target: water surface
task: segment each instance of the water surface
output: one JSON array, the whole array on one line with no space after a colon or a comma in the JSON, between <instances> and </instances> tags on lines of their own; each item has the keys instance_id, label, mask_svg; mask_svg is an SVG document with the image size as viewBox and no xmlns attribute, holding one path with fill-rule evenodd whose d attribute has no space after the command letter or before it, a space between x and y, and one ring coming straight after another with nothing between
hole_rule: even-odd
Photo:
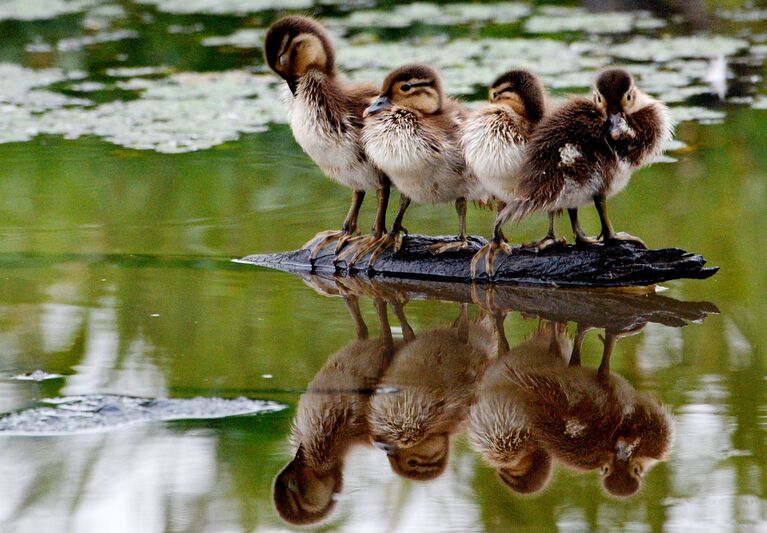
<instances>
[{"instance_id":1,"label":"water surface","mask_svg":"<svg viewBox=\"0 0 767 533\"><path fill-rule=\"evenodd\" d=\"M339 226L350 194L323 177L293 141L279 102L280 84L262 66L260 46L264 28L282 12L277 2L58 1L0 3L0 410L28 421L25 432L2 431L0 523L2 531L164 531L280 531L292 528L273 506L274 479L296 456L301 407L355 404L358 413L404 396L409 386L430 380L430 342L439 342L442 367L463 368L423 394L450 412L434 426L425 404L410 436L391 437L382 418L329 441L324 480L343 478L320 529L350 531L667 530L760 530L767 522L767 402L765 345L767 286L763 265L767 219L764 59L767 54L764 8L709 2L638 12L617 11L624 3L587 2L586 7L458 4L447 7L363 3L352 11L342 4L291 1L290 8L318 13L339 42L339 63L353 78L378 80L404 57L433 62L443 70L449 91L473 102L485 97L484 85L505 68L522 64L540 71L554 95L586 91L595 71L616 61L628 65L646 90L667 100L680 123L667 161L637 172L628 189L609 203L613 223L655 247L679 246L704 255L722 271L708 281L674 281L653 298L558 291L445 291L300 277L231 263L236 256L297 248L319 230ZM595 372L603 360L603 336L619 335L608 370L630 389L627 406L641 398L670 412L669 447L631 498L616 499L603 488L598 467L585 472L551 445L552 472L536 495L520 495L501 481L496 460L482 453L481 429L468 423L471 409L489 398L487 373L502 362L493 319L505 314L504 331L512 354L551 353L550 331L568 357L578 324L599 328L585 334L580 365ZM453 207L413 207L407 217L412 231L442 235L454 229ZM335 363L359 365L378 356L355 386L319 387ZM534 216L507 232L519 241L538 237L545 219ZM489 234L492 214L473 207L468 217L471 232ZM420 454L422 481L408 477L408 451L415 448ZM372 220L373 202L367 201L361 214L364 227ZM584 226L596 229L596 214L583 209ZM74 413L87 424L53 425ZM454 390L475 391L472 398L448 395ZM236 410L264 402L273 408ZM594 429L595 442L613 442Z\"/></svg>"}]
</instances>

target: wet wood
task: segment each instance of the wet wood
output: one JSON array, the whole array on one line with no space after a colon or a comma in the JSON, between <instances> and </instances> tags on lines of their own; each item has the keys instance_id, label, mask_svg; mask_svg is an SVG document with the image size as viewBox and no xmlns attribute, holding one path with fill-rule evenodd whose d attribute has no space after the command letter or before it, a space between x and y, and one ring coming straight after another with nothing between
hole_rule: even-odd
<instances>
[{"instance_id":1,"label":"wet wood","mask_svg":"<svg viewBox=\"0 0 767 533\"><path fill-rule=\"evenodd\" d=\"M643 249L630 243L591 246L557 245L538 253L515 247L510 255L498 254L496 261L496 273L491 283L498 285L526 285L572 287L600 287L605 288L649 286L679 278L706 279L718 272L718 267L705 267L706 259L678 248ZM483 271L475 280L471 278L470 265L473 255L486 241L480 237L470 237L470 246L466 249L438 254L433 253L428 248L436 243L451 242L455 237L431 237L419 235L408 235L400 251L386 250L370 268L365 257L353 267L342 261L336 261L331 245L321 251L313 263L309 259L309 250L248 256L237 261L296 273L309 272L347 276L385 277L484 284L491 281Z\"/></svg>"}]
</instances>

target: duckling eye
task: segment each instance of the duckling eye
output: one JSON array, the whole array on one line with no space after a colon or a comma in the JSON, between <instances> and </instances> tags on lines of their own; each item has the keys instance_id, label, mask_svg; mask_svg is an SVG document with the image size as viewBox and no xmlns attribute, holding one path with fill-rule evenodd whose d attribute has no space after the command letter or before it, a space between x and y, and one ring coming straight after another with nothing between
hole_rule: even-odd
<instances>
[{"instance_id":1,"label":"duckling eye","mask_svg":"<svg viewBox=\"0 0 767 533\"><path fill-rule=\"evenodd\" d=\"M287 56L286 54L282 54L279 58L279 62L281 66L285 66L287 62Z\"/></svg>"},{"instance_id":2,"label":"duckling eye","mask_svg":"<svg viewBox=\"0 0 767 533\"><path fill-rule=\"evenodd\" d=\"M406 92L410 91L412 87L411 86L410 84L404 84L402 85L401 85L400 89L402 92Z\"/></svg>"},{"instance_id":3,"label":"duckling eye","mask_svg":"<svg viewBox=\"0 0 767 533\"><path fill-rule=\"evenodd\" d=\"M633 474L634 472L635 477L639 477L641 474L641 470L639 466L635 466L633 469Z\"/></svg>"},{"instance_id":4,"label":"duckling eye","mask_svg":"<svg viewBox=\"0 0 767 533\"><path fill-rule=\"evenodd\" d=\"M297 480L293 479L290 479L287 484L289 489L294 492L298 490L298 484Z\"/></svg>"},{"instance_id":5,"label":"duckling eye","mask_svg":"<svg viewBox=\"0 0 767 533\"><path fill-rule=\"evenodd\" d=\"M604 476L608 475L610 470L608 465L603 465L601 468L601 474Z\"/></svg>"},{"instance_id":6,"label":"duckling eye","mask_svg":"<svg viewBox=\"0 0 767 533\"><path fill-rule=\"evenodd\" d=\"M632 92L628 92L626 97L627 101L631 101L633 96Z\"/></svg>"}]
</instances>

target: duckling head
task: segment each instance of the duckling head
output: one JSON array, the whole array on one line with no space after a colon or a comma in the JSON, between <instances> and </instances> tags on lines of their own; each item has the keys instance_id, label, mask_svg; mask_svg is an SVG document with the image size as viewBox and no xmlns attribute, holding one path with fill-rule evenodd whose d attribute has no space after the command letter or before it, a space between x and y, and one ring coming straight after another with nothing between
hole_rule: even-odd
<instances>
[{"instance_id":1,"label":"duckling head","mask_svg":"<svg viewBox=\"0 0 767 533\"><path fill-rule=\"evenodd\" d=\"M444 97L440 78L438 73L432 68L427 65L419 64L411 64L399 68L390 73L384 81L381 92L378 97L363 113L364 117L373 115L391 107L395 106L428 115L439 113L442 109Z\"/></svg>"},{"instance_id":2,"label":"duckling head","mask_svg":"<svg viewBox=\"0 0 767 533\"><path fill-rule=\"evenodd\" d=\"M518 69L508 71L497 78L488 89L491 102L509 106L517 113L527 118L531 123L538 123L543 117L545 106L545 94L543 86L539 78L527 70Z\"/></svg>"},{"instance_id":3,"label":"duckling head","mask_svg":"<svg viewBox=\"0 0 767 533\"><path fill-rule=\"evenodd\" d=\"M300 446L295 458L276 476L273 488L273 499L275 508L282 519L291 524L298 525L304 525L317 523L329 515L335 506L335 495L341 491L343 482L341 469L339 465L326 472L315 472L304 461L303 451Z\"/></svg>"},{"instance_id":4,"label":"duckling head","mask_svg":"<svg viewBox=\"0 0 767 533\"><path fill-rule=\"evenodd\" d=\"M417 481L425 481L434 479L444 473L449 459L450 440L448 435L444 433L439 433L426 436L423 440L409 447L402 447L395 444L387 444L380 442L376 442L376 447L385 451L392 469L398 476Z\"/></svg>"},{"instance_id":5,"label":"duckling head","mask_svg":"<svg viewBox=\"0 0 767 533\"><path fill-rule=\"evenodd\" d=\"M674 421L668 410L660 405L650 396L640 394L635 410L616 431L617 435L611 456L602 465L603 484L606 490L615 496L628 496L634 494L640 487L643 476L659 461L665 460L671 447Z\"/></svg>"},{"instance_id":6,"label":"duckling head","mask_svg":"<svg viewBox=\"0 0 767 533\"><path fill-rule=\"evenodd\" d=\"M311 69L317 69L329 75L335 71L335 52L330 36L323 26L313 19L305 16L292 15L281 18L268 29L265 39L264 50L265 59L269 67L273 70L287 82L291 90L295 94L298 79Z\"/></svg>"},{"instance_id":7,"label":"duckling head","mask_svg":"<svg viewBox=\"0 0 767 533\"><path fill-rule=\"evenodd\" d=\"M606 123L610 137L615 141L628 134L630 130L625 117L641 107L642 94L635 86L632 76L626 71L622 69L609 69L602 72L597 79L594 91L594 102L606 116Z\"/></svg>"},{"instance_id":8,"label":"duckling head","mask_svg":"<svg viewBox=\"0 0 767 533\"><path fill-rule=\"evenodd\" d=\"M543 449L537 447L519 457L513 465L505 466L497 470L498 475L502 482L515 492L522 494L533 494L541 491L546 487L551 477L553 463L551 454Z\"/></svg>"},{"instance_id":9,"label":"duckling head","mask_svg":"<svg viewBox=\"0 0 767 533\"><path fill-rule=\"evenodd\" d=\"M603 487L613 496L626 497L635 494L641 486L642 479L645 474L659 459L642 453L640 445L641 438L631 441L622 437L617 439L613 456L602 465L601 470Z\"/></svg>"}]
</instances>

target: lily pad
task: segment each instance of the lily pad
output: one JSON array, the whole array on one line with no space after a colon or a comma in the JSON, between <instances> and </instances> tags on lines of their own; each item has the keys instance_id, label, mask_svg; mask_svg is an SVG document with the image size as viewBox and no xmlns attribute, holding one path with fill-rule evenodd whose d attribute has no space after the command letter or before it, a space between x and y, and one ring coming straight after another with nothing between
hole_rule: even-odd
<instances>
[{"instance_id":1,"label":"lily pad","mask_svg":"<svg viewBox=\"0 0 767 533\"><path fill-rule=\"evenodd\" d=\"M0 4L0 20L18 20L22 21L43 20L50 20L65 15L82 12L89 8L97 5L103 2L103 0L3 0Z\"/></svg>"},{"instance_id":2,"label":"lily pad","mask_svg":"<svg viewBox=\"0 0 767 533\"><path fill-rule=\"evenodd\" d=\"M175 14L195 14L240 15L269 10L307 9L315 3L311 0L134 0L138 3L153 5L160 11Z\"/></svg>"},{"instance_id":3,"label":"lily pad","mask_svg":"<svg viewBox=\"0 0 767 533\"><path fill-rule=\"evenodd\" d=\"M636 29L655 29L665 27L666 21L653 17L648 13L643 11L629 12L603 12L593 13L581 8L548 6L541 9L537 14L526 21L524 27L526 32L535 34L573 32L580 32L598 34L628 33Z\"/></svg>"}]
</instances>

